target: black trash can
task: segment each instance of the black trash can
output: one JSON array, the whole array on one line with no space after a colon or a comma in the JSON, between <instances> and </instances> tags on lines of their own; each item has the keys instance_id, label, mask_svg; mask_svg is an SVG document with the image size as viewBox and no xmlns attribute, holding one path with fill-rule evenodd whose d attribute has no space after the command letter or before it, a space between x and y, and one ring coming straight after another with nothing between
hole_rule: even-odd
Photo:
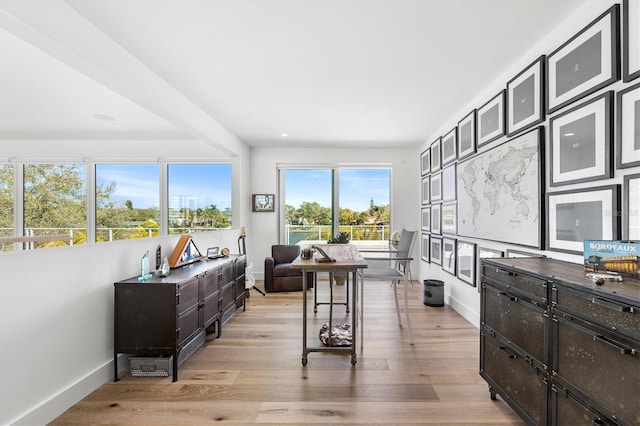
<instances>
[{"instance_id":1,"label":"black trash can","mask_svg":"<svg viewBox=\"0 0 640 426\"><path fill-rule=\"evenodd\" d=\"M435 280L429 279L424 281L424 296L423 301L424 305L434 307L444 307L444 282L440 280Z\"/></svg>"}]
</instances>

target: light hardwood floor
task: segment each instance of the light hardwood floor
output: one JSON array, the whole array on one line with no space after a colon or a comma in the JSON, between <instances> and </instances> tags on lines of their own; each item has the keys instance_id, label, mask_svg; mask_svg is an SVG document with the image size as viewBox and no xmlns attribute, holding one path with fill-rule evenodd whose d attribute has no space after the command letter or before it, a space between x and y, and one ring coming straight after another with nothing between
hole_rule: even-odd
<instances>
[{"instance_id":1,"label":"light hardwood floor","mask_svg":"<svg viewBox=\"0 0 640 426\"><path fill-rule=\"evenodd\" d=\"M245 313L241 310L223 327L221 339L211 339L180 367L178 381L173 383L170 378L130 377L122 373L120 382L108 382L57 418L52 424L157 424L177 425L222 422L238 424L382 424L386 425L419 424L451 425L455 424L512 425L523 424L502 399L491 401L486 382L479 376L479 331L448 306L438 308L424 306L422 284L415 281L410 289L410 310L413 322L415 346L409 345L406 330L398 327L391 285L382 282L368 283L365 288L364 349L358 348L356 367L352 367L349 354L340 353L309 353L307 367L302 367L302 292L260 294L252 290ZM314 319L311 290L309 292L309 341L315 345L319 342L317 331L328 318L328 306L322 306ZM344 306L335 306L333 323L348 322ZM326 300L328 284L320 282L319 293ZM336 287L338 297L344 297L343 287Z\"/></svg>"}]
</instances>

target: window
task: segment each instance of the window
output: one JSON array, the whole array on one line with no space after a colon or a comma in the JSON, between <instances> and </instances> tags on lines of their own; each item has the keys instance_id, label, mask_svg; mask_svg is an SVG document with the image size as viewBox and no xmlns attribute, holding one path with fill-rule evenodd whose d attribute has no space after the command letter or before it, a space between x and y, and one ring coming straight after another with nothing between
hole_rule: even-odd
<instances>
[{"instance_id":1,"label":"window","mask_svg":"<svg viewBox=\"0 0 640 426\"><path fill-rule=\"evenodd\" d=\"M231 164L170 164L167 171L168 177L168 212L169 234L177 234L190 233L196 231L230 228L232 216L231 205Z\"/></svg>"},{"instance_id":2,"label":"window","mask_svg":"<svg viewBox=\"0 0 640 426\"><path fill-rule=\"evenodd\" d=\"M285 199L281 204L284 208L281 220L281 241L286 244L297 244L301 241L312 241L325 242L340 231L349 233L351 242L360 245L373 245L377 242L388 241L390 234L390 204L391 170L387 168L337 168L283 168L280 172L280 187Z\"/></svg>"},{"instance_id":3,"label":"window","mask_svg":"<svg viewBox=\"0 0 640 426\"><path fill-rule=\"evenodd\" d=\"M98 164L96 168L96 242L101 242L126 239L154 237L160 235L159 198L160 194L159 183L159 164L127 165Z\"/></svg>"},{"instance_id":4,"label":"window","mask_svg":"<svg viewBox=\"0 0 640 426\"><path fill-rule=\"evenodd\" d=\"M24 166L24 235L31 237L42 237L43 241L37 241L26 243L25 249L86 243L86 166L73 164L31 164Z\"/></svg>"},{"instance_id":5,"label":"window","mask_svg":"<svg viewBox=\"0 0 640 426\"><path fill-rule=\"evenodd\" d=\"M15 197L14 188L14 169L12 164L0 164L0 237L12 237L14 233L14 201ZM1 252L13 251L13 243L2 243L0 247Z\"/></svg>"}]
</instances>

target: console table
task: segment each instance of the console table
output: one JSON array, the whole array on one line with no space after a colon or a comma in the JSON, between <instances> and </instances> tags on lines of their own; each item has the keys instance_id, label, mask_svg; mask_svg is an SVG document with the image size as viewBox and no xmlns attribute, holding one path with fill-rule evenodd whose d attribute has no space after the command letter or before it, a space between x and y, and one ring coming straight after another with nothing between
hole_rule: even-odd
<instances>
[{"instance_id":1,"label":"console table","mask_svg":"<svg viewBox=\"0 0 640 426\"><path fill-rule=\"evenodd\" d=\"M205 342L206 329L213 326L219 338L222 325L228 321L240 306L244 307L246 255L232 255L228 257L212 260L204 260L172 270L169 276L164 278L154 275L143 283L134 277L114 283L114 381L118 381L117 356L121 353L144 356L173 356L173 382L178 380L178 367Z\"/></svg>"},{"instance_id":2,"label":"console table","mask_svg":"<svg viewBox=\"0 0 640 426\"><path fill-rule=\"evenodd\" d=\"M367 264L355 246L350 244L328 244L324 245L317 245L336 261L332 262L322 262L320 253L316 253L314 258L304 261L300 256L291 263L291 269L301 269L303 273L303 338L302 366L306 366L308 361L308 353L313 352L347 352L351 354L351 362L354 366L357 361L356 355L357 303L357 277L359 269L367 268ZM329 279L331 298L329 304L329 346L309 347L307 343L307 272L327 272L332 273L337 271L352 272L352 300L354 305L351 310L352 318L351 324L352 338L351 346L330 346L333 315L333 280ZM318 284L316 279L316 287Z\"/></svg>"}]
</instances>

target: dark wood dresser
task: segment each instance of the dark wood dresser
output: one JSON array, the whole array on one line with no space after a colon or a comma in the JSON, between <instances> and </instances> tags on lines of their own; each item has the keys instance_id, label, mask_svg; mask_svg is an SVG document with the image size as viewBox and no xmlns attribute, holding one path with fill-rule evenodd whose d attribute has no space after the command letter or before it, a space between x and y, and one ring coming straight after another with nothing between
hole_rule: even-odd
<instances>
[{"instance_id":1,"label":"dark wood dresser","mask_svg":"<svg viewBox=\"0 0 640 426\"><path fill-rule=\"evenodd\" d=\"M591 425L595 424L640 425L640 280L625 278L623 282L608 281L599 285L587 278L582 265L545 258L510 258L506 259L482 259L480 353L480 374L488 382L491 397L501 396L528 424L547 425Z\"/></svg>"},{"instance_id":2,"label":"dark wood dresser","mask_svg":"<svg viewBox=\"0 0 640 426\"><path fill-rule=\"evenodd\" d=\"M163 278L156 275L141 283L134 277L114 283L114 381L118 381L117 356L121 353L143 356L173 356L173 380L178 381L178 367L204 343L207 329L211 330L220 336L222 325L232 317L239 306L245 306L244 274L246 262L246 255L232 255L225 258L201 261L172 270L170 276Z\"/></svg>"}]
</instances>

